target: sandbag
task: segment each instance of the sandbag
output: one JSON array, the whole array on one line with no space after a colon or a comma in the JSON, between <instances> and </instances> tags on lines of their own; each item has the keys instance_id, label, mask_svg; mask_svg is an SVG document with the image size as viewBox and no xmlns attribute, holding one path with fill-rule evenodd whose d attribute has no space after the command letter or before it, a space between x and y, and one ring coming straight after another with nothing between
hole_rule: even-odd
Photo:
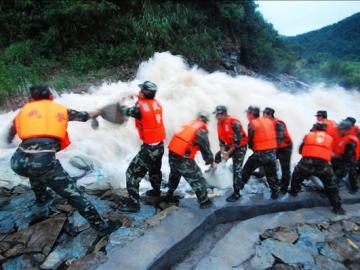
<instances>
[{"instance_id":1,"label":"sandbag","mask_svg":"<svg viewBox=\"0 0 360 270\"><path fill-rule=\"evenodd\" d=\"M112 123L117 124L122 124L126 122L128 118L129 117L126 117L123 111L124 106L123 106L118 103L113 103L115 104L110 104L104 107L100 110L101 114L100 115L106 120Z\"/></svg>"}]
</instances>

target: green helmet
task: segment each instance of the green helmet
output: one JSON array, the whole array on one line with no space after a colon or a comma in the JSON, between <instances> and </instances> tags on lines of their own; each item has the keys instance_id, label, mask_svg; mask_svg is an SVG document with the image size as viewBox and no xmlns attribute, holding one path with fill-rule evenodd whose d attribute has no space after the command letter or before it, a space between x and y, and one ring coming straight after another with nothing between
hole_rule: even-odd
<instances>
[{"instance_id":1,"label":"green helmet","mask_svg":"<svg viewBox=\"0 0 360 270\"><path fill-rule=\"evenodd\" d=\"M155 93L158 89L157 85L154 83L150 81L146 81L143 83L138 85L141 89L142 90L143 90Z\"/></svg>"}]
</instances>

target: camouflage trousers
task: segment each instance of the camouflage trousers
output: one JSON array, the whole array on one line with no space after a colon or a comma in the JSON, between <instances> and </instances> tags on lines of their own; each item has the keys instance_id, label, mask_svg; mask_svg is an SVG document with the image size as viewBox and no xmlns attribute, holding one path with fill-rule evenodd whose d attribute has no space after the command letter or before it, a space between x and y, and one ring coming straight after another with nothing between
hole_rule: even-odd
<instances>
[{"instance_id":1,"label":"camouflage trousers","mask_svg":"<svg viewBox=\"0 0 360 270\"><path fill-rule=\"evenodd\" d=\"M249 179L252 173L259 167L263 167L264 172L268 183L271 190L273 194L278 194L279 192L278 182L276 170L276 150L270 150L266 151L259 151L255 152L249 157L244 166L242 172L242 178L243 182L241 184L241 188L242 190Z\"/></svg>"},{"instance_id":2,"label":"camouflage trousers","mask_svg":"<svg viewBox=\"0 0 360 270\"><path fill-rule=\"evenodd\" d=\"M281 190L287 191L290 181L291 174L290 169L291 160L292 148L292 144L284 148L278 148L276 152L276 156L279 161L281 169L281 173L282 177L280 182Z\"/></svg>"},{"instance_id":3,"label":"camouflage trousers","mask_svg":"<svg viewBox=\"0 0 360 270\"><path fill-rule=\"evenodd\" d=\"M242 167L245 156L247 149L247 145L243 147L235 148L235 149L231 156L233 163L233 186L234 192L239 193L240 189L241 189L242 177ZM215 158L215 162L220 164L221 160L221 153L220 151L216 153Z\"/></svg>"},{"instance_id":4,"label":"camouflage trousers","mask_svg":"<svg viewBox=\"0 0 360 270\"><path fill-rule=\"evenodd\" d=\"M50 152L36 153L26 153L19 149L17 149L11 160L11 168L18 174L25 177L28 177L33 191L34 191L37 201L42 202L46 201L48 195L46 189L48 187L67 200L73 207L77 209L82 216L87 219L90 224L96 229L100 229L103 223L102 219L93 205L81 193L77 187L76 184L62 167L60 163L56 158L54 153Z\"/></svg>"},{"instance_id":5,"label":"camouflage trousers","mask_svg":"<svg viewBox=\"0 0 360 270\"><path fill-rule=\"evenodd\" d=\"M331 205L335 208L341 207L341 200L337 186L335 182L336 177L330 164L323 160L311 158L302 158L295 168L292 176L291 185L291 192L298 193L301 189L301 183L306 179L312 176L318 177L322 182L324 186L325 193L329 200Z\"/></svg>"},{"instance_id":6,"label":"camouflage trousers","mask_svg":"<svg viewBox=\"0 0 360 270\"><path fill-rule=\"evenodd\" d=\"M207 193L206 181L199 166L196 164L195 160L181 157L169 151L169 158L170 172L168 184L169 189L169 193L173 193L177 188L182 175L190 185L194 191L197 197L199 203L201 204L209 200Z\"/></svg>"},{"instance_id":7,"label":"camouflage trousers","mask_svg":"<svg viewBox=\"0 0 360 270\"><path fill-rule=\"evenodd\" d=\"M358 182L359 178L358 169L358 162L357 160L347 161L341 158L333 158L331 162L332 164L333 170L337 178L337 182L348 174L349 178L349 181L350 189L356 191L358 190Z\"/></svg>"},{"instance_id":8,"label":"camouflage trousers","mask_svg":"<svg viewBox=\"0 0 360 270\"><path fill-rule=\"evenodd\" d=\"M165 144L161 143L157 145L151 145L143 144L139 152L133 159L128 168L126 172L126 181L128 193L130 198L134 203L139 204L139 186L142 179L149 173L150 181L153 189L160 192L162 177L161 167L162 165L162 159L164 152L164 145Z\"/></svg>"}]
</instances>

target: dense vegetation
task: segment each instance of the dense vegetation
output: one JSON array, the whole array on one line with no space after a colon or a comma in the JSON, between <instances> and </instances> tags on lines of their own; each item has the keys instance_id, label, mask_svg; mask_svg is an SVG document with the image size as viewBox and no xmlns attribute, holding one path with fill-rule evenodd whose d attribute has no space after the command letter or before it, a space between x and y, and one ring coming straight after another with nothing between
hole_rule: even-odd
<instances>
[{"instance_id":1,"label":"dense vegetation","mask_svg":"<svg viewBox=\"0 0 360 270\"><path fill-rule=\"evenodd\" d=\"M296 53L301 56L301 61L298 62L298 67L297 74L309 81L325 80L331 83L339 83L346 87L360 87L360 12L335 24L325 27L321 29L293 37L287 38L287 42Z\"/></svg>"},{"instance_id":2,"label":"dense vegetation","mask_svg":"<svg viewBox=\"0 0 360 270\"><path fill-rule=\"evenodd\" d=\"M46 82L58 88L72 88L85 81L102 78L125 78L127 67L136 68L137 63L152 56L154 52L168 50L175 54L184 55L188 60L209 69L217 67L221 53L228 50L240 52L240 60L244 65L262 72L289 72L295 59L293 54L286 48L281 38L270 24L266 23L256 8L254 1L218 0L197 1L193 0L174 1L158 0L125 0L121 1L99 0L13 0L1 2L0 12L0 99L25 90L28 83Z\"/></svg>"}]
</instances>

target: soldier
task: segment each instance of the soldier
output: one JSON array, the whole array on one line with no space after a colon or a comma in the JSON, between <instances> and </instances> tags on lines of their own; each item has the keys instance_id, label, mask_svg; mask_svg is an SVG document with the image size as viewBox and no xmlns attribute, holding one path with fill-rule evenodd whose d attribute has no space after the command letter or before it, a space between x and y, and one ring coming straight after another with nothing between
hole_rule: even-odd
<instances>
[{"instance_id":1,"label":"soldier","mask_svg":"<svg viewBox=\"0 0 360 270\"><path fill-rule=\"evenodd\" d=\"M212 206L212 203L207 194L206 182L201 171L201 170L194 160L196 154L199 149L201 153L206 165L210 164L212 168L216 167L208 138L207 123L209 119L207 113L199 113L197 119L183 126L182 129L173 136L169 144L169 158L170 172L168 185L169 189L167 195L169 198L173 197L175 191L179 183L181 176L183 176L193 189L197 197L201 209L202 208L207 208Z\"/></svg>"},{"instance_id":2,"label":"soldier","mask_svg":"<svg viewBox=\"0 0 360 270\"><path fill-rule=\"evenodd\" d=\"M249 122L248 127L248 143L249 147L254 152L245 163L242 173L242 178L243 182L240 189L242 189L249 179L254 170L259 167L263 167L266 177L272 193L271 194L271 199L277 199L279 194L278 181L276 171L276 149L277 145L276 140L276 133L275 128L271 120L263 117L259 117L260 111L259 107L253 106L249 106L247 110L247 117Z\"/></svg>"},{"instance_id":3,"label":"soldier","mask_svg":"<svg viewBox=\"0 0 360 270\"><path fill-rule=\"evenodd\" d=\"M332 147L333 139L326 131L326 123L316 123L311 130L311 132L306 135L299 149L299 152L302 156L302 158L295 168L292 176L290 194L295 197L301 189L301 183L307 178L314 176L318 177L322 182L324 186L326 194L333 208L333 212L337 214L344 215L345 211L341 206L341 201L335 181L335 176L330 163L332 152Z\"/></svg>"},{"instance_id":4,"label":"soldier","mask_svg":"<svg viewBox=\"0 0 360 270\"><path fill-rule=\"evenodd\" d=\"M360 153L360 146L359 139L353 135L353 126L351 122L347 120L340 121L338 128L338 134L334 141L333 148L334 156L332 159L332 163L335 174L338 178L342 178L349 174L350 193L355 194L358 190L358 176L357 169L358 161Z\"/></svg>"},{"instance_id":5,"label":"soldier","mask_svg":"<svg viewBox=\"0 0 360 270\"><path fill-rule=\"evenodd\" d=\"M351 122L352 124L351 134L354 136L356 136L359 140L360 142L360 128L357 124L356 126L356 119L352 117L348 117L344 120L347 120ZM360 154L357 162L356 173L357 173L358 181L360 180Z\"/></svg>"},{"instance_id":6,"label":"soldier","mask_svg":"<svg viewBox=\"0 0 360 270\"><path fill-rule=\"evenodd\" d=\"M135 124L139 134L139 136L143 143L140 150L130 164L126 172L126 182L130 201L119 210L126 212L137 212L140 210L139 191L139 184L148 172L150 180L153 189L146 192L147 195L156 197L161 195L161 189L162 173L161 171L162 159L164 152L164 146L163 142L166 136L165 128L163 123L162 106L155 98L158 87L153 82L145 81L144 83L139 85L140 88L138 101L136 102L135 106L128 108L124 108L124 113L128 116L135 118Z\"/></svg>"},{"instance_id":7,"label":"soldier","mask_svg":"<svg viewBox=\"0 0 360 270\"><path fill-rule=\"evenodd\" d=\"M323 110L318 110L316 114L317 122L320 123L325 123L326 125L326 132L331 136L334 138L335 137L337 132L336 127L337 125L335 121L327 119L327 111Z\"/></svg>"},{"instance_id":8,"label":"soldier","mask_svg":"<svg viewBox=\"0 0 360 270\"><path fill-rule=\"evenodd\" d=\"M61 196L68 200L69 203L78 210L81 215L86 218L89 222L97 231L100 236L104 235L111 232L122 224L118 223L103 221L95 208L81 193L75 183L64 169L56 158L56 152L60 151L67 147L70 143L67 131L68 121L80 121L84 122L93 117L97 117L97 112L79 112L74 110L68 109L63 106L52 101L53 98L48 86L30 86L31 101L23 107L16 117L9 131L8 140L10 144L17 133L22 141L11 160L11 166L14 171L21 176L28 177L33 191L34 191L37 203L44 203L51 199L51 195L45 190L49 187Z\"/></svg>"},{"instance_id":9,"label":"soldier","mask_svg":"<svg viewBox=\"0 0 360 270\"><path fill-rule=\"evenodd\" d=\"M224 105L220 105L215 108L214 114L216 114L217 122L217 128L220 146L220 150L215 156L215 162L220 164L221 160L227 161L231 157L233 161L233 193L226 199L228 202L232 202L237 201L240 197L240 189L242 181L241 176L241 171L244 159L246 153L248 140L247 135L242 126L239 120L227 114L227 109Z\"/></svg>"},{"instance_id":10,"label":"soldier","mask_svg":"<svg viewBox=\"0 0 360 270\"><path fill-rule=\"evenodd\" d=\"M274 117L275 110L271 108L266 107L263 112L263 116L270 119L274 123L276 130L277 148L276 152L276 156L280 163L281 171L282 176L280 186L280 191L284 194L287 192L290 181L290 174L291 176L290 169L291 157L293 144L285 122L279 119Z\"/></svg>"}]
</instances>

